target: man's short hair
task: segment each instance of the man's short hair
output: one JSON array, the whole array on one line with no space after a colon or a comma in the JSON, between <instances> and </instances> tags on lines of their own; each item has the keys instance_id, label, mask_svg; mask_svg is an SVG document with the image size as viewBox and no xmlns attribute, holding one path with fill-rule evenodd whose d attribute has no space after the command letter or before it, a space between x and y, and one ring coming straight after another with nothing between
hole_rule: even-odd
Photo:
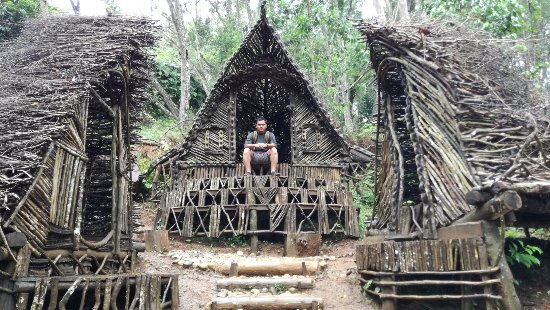
<instances>
[{"instance_id":1,"label":"man's short hair","mask_svg":"<svg viewBox=\"0 0 550 310\"><path fill-rule=\"evenodd\" d=\"M258 123L260 121L265 121L267 124L267 119L263 116L259 116L257 117L256 118L255 123Z\"/></svg>"}]
</instances>

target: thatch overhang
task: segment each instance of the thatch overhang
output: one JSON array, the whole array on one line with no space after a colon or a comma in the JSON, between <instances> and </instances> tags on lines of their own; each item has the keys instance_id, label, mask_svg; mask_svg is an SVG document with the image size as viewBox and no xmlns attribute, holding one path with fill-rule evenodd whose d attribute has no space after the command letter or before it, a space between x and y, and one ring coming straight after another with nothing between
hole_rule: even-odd
<instances>
[{"instance_id":1,"label":"thatch overhang","mask_svg":"<svg viewBox=\"0 0 550 310\"><path fill-rule=\"evenodd\" d=\"M70 237L81 235L92 241L103 239L113 228L113 205L117 205L123 224L113 238L118 240L102 244L108 248L120 246L127 250L131 249L131 209L127 176L131 165L130 146L135 140L145 99L152 60L146 49L154 44L154 24L145 18L107 17L53 17L28 21L17 39L0 44L0 117L3 121L0 131L0 197L2 224L5 229L15 229L25 233L36 254L50 248L72 248L79 243ZM119 166L118 171L111 169L113 159ZM115 195L112 188L120 185ZM114 174L118 180L113 184Z\"/></svg>"},{"instance_id":2,"label":"thatch overhang","mask_svg":"<svg viewBox=\"0 0 550 310\"><path fill-rule=\"evenodd\" d=\"M478 211L488 204L504 202L504 192L512 190L522 198L516 215L534 213L550 215L550 209L539 204L547 200L550 192L550 129L548 100L529 89L528 83L521 74L522 60L505 48L505 41L497 40L480 31L475 32L458 23L431 20L415 23L408 20L406 24L384 25L360 22L355 25L370 48L370 57L377 76L379 91L379 113L377 139L376 203L374 228L393 233L423 233L426 237L434 236L436 227L446 226L465 219L471 220L480 215ZM491 219L511 210L501 212L490 212L481 217Z\"/></svg>"}]
</instances>

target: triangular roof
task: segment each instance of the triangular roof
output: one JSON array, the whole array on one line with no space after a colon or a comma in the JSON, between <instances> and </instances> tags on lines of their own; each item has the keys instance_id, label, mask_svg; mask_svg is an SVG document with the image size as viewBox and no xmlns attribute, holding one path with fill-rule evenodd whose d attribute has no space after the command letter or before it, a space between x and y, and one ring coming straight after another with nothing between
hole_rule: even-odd
<instances>
[{"instance_id":1,"label":"triangular roof","mask_svg":"<svg viewBox=\"0 0 550 310\"><path fill-rule=\"evenodd\" d=\"M292 58L281 41L275 30L270 24L263 11L262 16L250 31L237 50L226 63L221 75L215 83L209 96L199 111L187 137L179 150L173 150L158 162L154 166L177 154L184 154L196 138L196 134L203 125L210 117L218 104L221 97L227 95L232 87L238 86L252 80L265 77L275 81L291 89L308 100L310 107L314 109L316 117L321 120L319 126L345 149L349 151L349 147L337 130L330 118L327 107L321 102L305 76L299 69L297 62Z\"/></svg>"}]
</instances>

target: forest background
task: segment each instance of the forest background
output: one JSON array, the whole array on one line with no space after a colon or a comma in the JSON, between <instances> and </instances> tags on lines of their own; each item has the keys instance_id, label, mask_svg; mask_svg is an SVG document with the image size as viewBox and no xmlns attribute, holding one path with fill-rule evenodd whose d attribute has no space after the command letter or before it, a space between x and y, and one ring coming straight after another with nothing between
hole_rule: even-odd
<instances>
[{"instance_id":1,"label":"forest background","mask_svg":"<svg viewBox=\"0 0 550 310\"><path fill-rule=\"evenodd\" d=\"M368 148L371 144L373 106L377 97L375 74L370 65L368 51L352 24L354 20L367 17L386 23L408 19L413 26L422 14L461 22L465 28L489 32L506 47L516 51L518 68L531 82L530 87L535 91L550 93L550 0L301 0L267 0L266 5L267 15L282 40L323 101L329 108L330 117L342 131L348 141ZM145 142L157 147L156 153L137 152L140 171L145 171L156 157L181 143L197 111L201 106L230 56L235 52L249 30L259 18L261 3L257 0L146 0L140 1L110 0L0 0L0 41L16 36L24 19L41 15L127 14L129 5L147 7L145 15L160 19L159 24L163 25L158 46L154 51L156 71L147 112L147 121L142 127L141 132ZM362 194L357 203L363 205L370 204L373 198ZM92 13L80 9L96 2ZM369 186L368 177L362 179L359 188Z\"/></svg>"}]
</instances>

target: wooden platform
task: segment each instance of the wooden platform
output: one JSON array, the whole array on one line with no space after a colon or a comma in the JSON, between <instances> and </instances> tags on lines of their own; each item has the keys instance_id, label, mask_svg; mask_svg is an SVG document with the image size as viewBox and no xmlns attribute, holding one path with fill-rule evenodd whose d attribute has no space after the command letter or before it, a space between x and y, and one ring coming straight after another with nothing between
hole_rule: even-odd
<instances>
[{"instance_id":1,"label":"wooden platform","mask_svg":"<svg viewBox=\"0 0 550 310\"><path fill-rule=\"evenodd\" d=\"M278 168L281 174L277 176L253 175L244 177L242 165L220 164L207 164L196 166L181 163L177 170L172 172L175 176L174 188L162 196L156 218L156 229L166 229L172 233L177 233L185 237L198 236L218 237L223 234L245 235L272 234L289 234L305 232L312 232L320 234L342 233L351 236L359 237L358 210L353 205L352 198L345 181L346 169L353 169L344 165L294 165L280 164Z\"/></svg>"}]
</instances>

